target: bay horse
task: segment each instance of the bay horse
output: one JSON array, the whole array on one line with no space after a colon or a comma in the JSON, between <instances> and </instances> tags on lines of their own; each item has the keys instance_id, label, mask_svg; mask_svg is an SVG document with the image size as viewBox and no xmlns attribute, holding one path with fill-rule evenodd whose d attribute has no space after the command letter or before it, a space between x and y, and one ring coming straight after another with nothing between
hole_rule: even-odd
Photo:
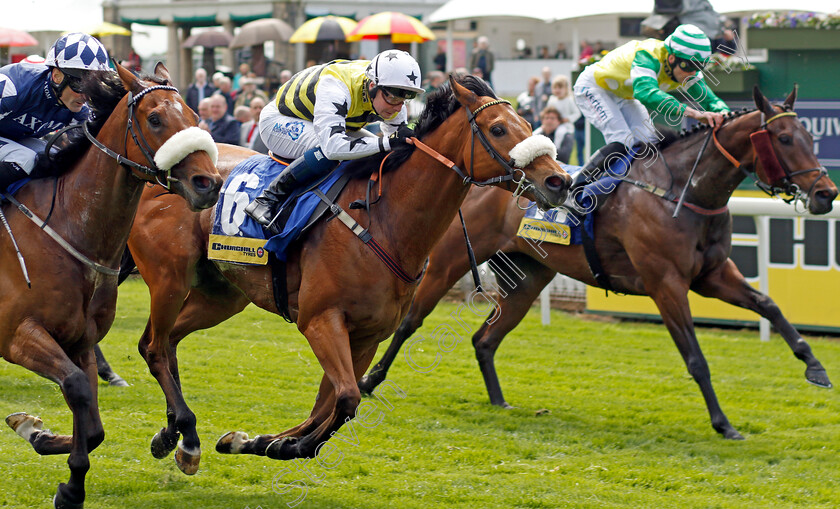
<instances>
[{"instance_id":1,"label":"bay horse","mask_svg":"<svg viewBox=\"0 0 840 509\"><path fill-rule=\"evenodd\" d=\"M570 180L547 149L520 160L513 152L540 140L507 101L499 100L482 80L469 75L454 77L430 97L416 127L416 137L459 167L458 173L412 146L392 152L385 162L380 199L367 210L348 208L351 201L364 197L372 163L378 166L384 155L354 162L365 178L351 180L336 202L372 235L406 275L421 275L430 251L455 216L469 189L468 183L501 185L507 192L513 190L512 181L500 175L515 173L541 207L554 207L565 199ZM215 445L218 452L253 454L278 459L312 457L320 445L353 416L361 397L357 383L373 359L378 343L391 335L408 310L416 288L416 279L400 279L341 221L321 221L289 250L287 262L287 285L290 316L309 343L324 372L314 406L308 418L298 425L280 433L250 437L242 432L228 432ZM282 313L275 301L271 267L249 266L207 260L207 253L213 210L195 215L169 197L148 188L127 244L151 294L150 317L138 347L166 396L168 425L152 438L152 455L165 458L183 434L182 446L174 458L184 473L195 473L201 458L195 417L181 393L176 349L179 342L192 331L213 327L241 311L249 303L276 314ZM219 171L224 175L254 152L220 144ZM483 138L482 146L475 147L475 138Z\"/></svg>"},{"instance_id":2,"label":"bay horse","mask_svg":"<svg viewBox=\"0 0 840 509\"><path fill-rule=\"evenodd\" d=\"M48 226L68 245L64 247L41 230L41 220L33 221L6 203L2 208L32 280L29 288L11 238L5 229L0 234L0 290L4 297L0 303L0 355L11 363L18 364L58 384L73 415L73 435L57 435L43 429L42 419L20 412L8 416L5 421L41 455L69 454L70 481L59 484L53 503L58 508L82 508L85 497L85 476L90 467L89 453L105 439L97 401L97 375L93 346L104 337L114 321L117 295L117 270L146 181L161 182L183 199L184 206L197 211L215 204L222 181L207 150L216 153L212 140L197 128L197 118L170 84L169 74L162 64L157 65L154 76L141 80L119 65L116 72L84 81L83 87L95 116L84 128L89 137L75 129L68 146L57 153L54 163L56 171L67 169L60 177L30 181L16 194L16 199L39 218L50 217Z\"/></svg>"},{"instance_id":3,"label":"bay horse","mask_svg":"<svg viewBox=\"0 0 840 509\"><path fill-rule=\"evenodd\" d=\"M779 184L785 191L807 190L808 209L815 214L829 213L837 191L814 155L812 137L792 114L796 90L779 106L773 107L757 89L754 95L758 110L748 113L730 113L719 133L722 144L744 170L737 168L719 151L710 146L701 160L686 199L689 205L673 220L675 203L624 182L595 214L595 241L597 252L614 291L651 297L705 400L713 428L728 439L742 439L721 409L711 383L709 369L695 335L687 294L689 290L753 311L770 321L787 342L796 357L806 363L806 380L820 387L832 387L827 374L806 343L769 297L750 287L729 256L731 248L731 216L724 208L738 184L753 171L767 184L774 184L756 159L749 135L762 128L763 121L785 113L764 127L770 131L774 151L788 172ZM559 273L593 286L601 286L592 274L582 245L539 244L516 237L524 211L517 206L517 200L490 189L472 191L462 207L478 263L489 260L498 252L504 253L522 274L497 278L502 293L488 319L471 338L492 405L507 407L494 366L494 355L501 341L524 317L541 290ZM469 268L464 249L457 246L463 242L460 221L455 221L431 254L429 266L413 303L382 359L360 381L360 390L367 395L384 379L401 346L419 327L447 291ZM682 189L704 138L691 133L663 148L659 155L633 161L629 177L661 188Z\"/></svg>"}]
</instances>

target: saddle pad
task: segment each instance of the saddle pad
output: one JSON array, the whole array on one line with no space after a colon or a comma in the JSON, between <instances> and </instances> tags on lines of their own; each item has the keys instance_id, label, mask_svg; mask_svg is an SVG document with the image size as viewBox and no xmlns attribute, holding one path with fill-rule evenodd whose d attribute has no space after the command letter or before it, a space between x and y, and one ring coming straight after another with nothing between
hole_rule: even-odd
<instances>
[{"instance_id":1,"label":"saddle pad","mask_svg":"<svg viewBox=\"0 0 840 509\"><path fill-rule=\"evenodd\" d=\"M538 208L535 202L530 202L518 229L517 236L539 243L544 242L565 245L578 245L583 243L581 225L586 228L589 235L593 236L593 221L590 215L586 215L582 220L574 214L559 208L543 211Z\"/></svg>"},{"instance_id":2,"label":"saddle pad","mask_svg":"<svg viewBox=\"0 0 840 509\"><path fill-rule=\"evenodd\" d=\"M297 238L321 201L314 193L308 191L300 194L282 232L266 241L268 235L262 226L244 212L245 207L284 169L283 165L264 155L255 155L243 161L235 167L224 183L215 210L208 253L208 259L230 261L235 263L264 265L267 260L267 251L273 253L281 261L285 261L287 247ZM342 164L316 187L325 193L344 173ZM288 207L294 196L283 205Z\"/></svg>"}]
</instances>

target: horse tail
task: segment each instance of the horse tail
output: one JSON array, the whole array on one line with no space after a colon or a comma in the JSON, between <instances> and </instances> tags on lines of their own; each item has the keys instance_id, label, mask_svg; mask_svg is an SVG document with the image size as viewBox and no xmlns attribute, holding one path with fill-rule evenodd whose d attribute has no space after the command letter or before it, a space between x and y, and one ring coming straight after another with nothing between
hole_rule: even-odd
<instances>
[{"instance_id":1,"label":"horse tail","mask_svg":"<svg viewBox=\"0 0 840 509\"><path fill-rule=\"evenodd\" d=\"M120 271L118 279L118 285L125 281L128 277L136 268L136 264L127 245L121 257L120 267Z\"/></svg>"}]
</instances>

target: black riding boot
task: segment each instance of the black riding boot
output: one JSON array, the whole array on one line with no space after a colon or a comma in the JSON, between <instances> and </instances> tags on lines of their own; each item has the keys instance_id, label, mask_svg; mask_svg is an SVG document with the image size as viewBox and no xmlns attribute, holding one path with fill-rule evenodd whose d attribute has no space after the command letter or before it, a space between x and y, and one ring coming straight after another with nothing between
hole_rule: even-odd
<instances>
[{"instance_id":1,"label":"black riding boot","mask_svg":"<svg viewBox=\"0 0 840 509\"><path fill-rule=\"evenodd\" d=\"M293 162L286 168L263 191L259 197L258 197L245 208L245 213L253 218L263 226L269 227L277 214L279 208L288 196L297 186L297 181L292 172L294 166L303 161L302 157Z\"/></svg>"},{"instance_id":2,"label":"black riding boot","mask_svg":"<svg viewBox=\"0 0 840 509\"><path fill-rule=\"evenodd\" d=\"M0 163L0 191L5 192L10 185L15 182L29 176L18 164L4 161Z\"/></svg>"},{"instance_id":3,"label":"black riding boot","mask_svg":"<svg viewBox=\"0 0 840 509\"><path fill-rule=\"evenodd\" d=\"M597 181L603 174L606 171L605 164L609 159L627 154L627 147L623 144L619 142L611 142L594 153L579 172L574 176L569 193L588 184Z\"/></svg>"}]
</instances>

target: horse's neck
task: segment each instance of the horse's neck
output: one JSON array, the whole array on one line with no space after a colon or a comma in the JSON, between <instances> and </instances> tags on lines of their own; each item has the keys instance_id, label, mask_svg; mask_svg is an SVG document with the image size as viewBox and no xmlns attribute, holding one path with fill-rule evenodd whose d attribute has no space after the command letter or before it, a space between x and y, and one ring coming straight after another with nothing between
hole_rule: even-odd
<instances>
[{"instance_id":1,"label":"horse's neck","mask_svg":"<svg viewBox=\"0 0 840 509\"><path fill-rule=\"evenodd\" d=\"M376 216L373 222L381 228L392 246L399 250L395 255L402 261L409 272L422 265L434 246L448 228L470 189L457 174L418 149L414 153L400 168L389 175L390 180L382 206L375 206ZM460 145L456 136L447 136L443 131L451 131L443 126L431 133L423 141L463 169L465 163L459 152Z\"/></svg>"},{"instance_id":2,"label":"horse's neck","mask_svg":"<svg viewBox=\"0 0 840 509\"><path fill-rule=\"evenodd\" d=\"M82 158L61 178L56 203L61 212L54 214L51 220L59 231L64 230L71 237L64 239L97 262L112 265L122 254L142 193L143 182L134 177L114 160L92 145ZM108 146L116 149L118 142L102 140Z\"/></svg>"},{"instance_id":3,"label":"horse's neck","mask_svg":"<svg viewBox=\"0 0 840 509\"><path fill-rule=\"evenodd\" d=\"M737 187L746 177L745 170L750 171L753 163L748 156L752 151L749 135L758 125L758 115L748 114L729 121L717 134L718 140L727 152L741 163L741 168L736 167L715 145L714 141L710 140L700 161L697 166L686 196L686 201L710 209L716 209L725 206ZM673 192L677 193L681 192L694 164L708 131L703 131L682 143L678 142L662 152L673 174Z\"/></svg>"}]
</instances>

